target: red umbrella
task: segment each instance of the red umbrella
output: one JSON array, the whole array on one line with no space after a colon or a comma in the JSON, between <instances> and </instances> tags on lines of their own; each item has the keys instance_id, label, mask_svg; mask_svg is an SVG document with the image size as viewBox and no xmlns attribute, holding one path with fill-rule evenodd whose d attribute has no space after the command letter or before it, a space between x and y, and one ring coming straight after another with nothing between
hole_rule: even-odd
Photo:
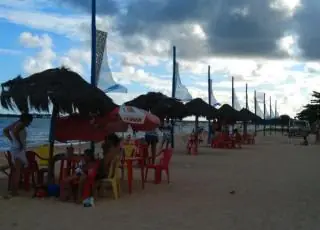
<instances>
[{"instance_id":1,"label":"red umbrella","mask_svg":"<svg viewBox=\"0 0 320 230\"><path fill-rule=\"evenodd\" d=\"M78 115L73 115L71 116L58 118L55 129L55 136L56 140L63 142L70 140L91 141L96 141L96 142L104 140L104 137L109 133L120 132L124 132L128 130L129 126L136 131L147 131L152 130L156 128L160 125L160 119L156 116L144 110L139 109L134 107L126 106L116 107L111 113L101 117L87 118L83 118Z\"/></svg>"},{"instance_id":2,"label":"red umbrella","mask_svg":"<svg viewBox=\"0 0 320 230\"><path fill-rule=\"evenodd\" d=\"M59 117L56 122L56 126L54 127L55 135L55 139L59 141L64 142L71 140L88 141L93 141L97 142L102 141L107 134L106 130L102 127L99 126L93 122L94 120L89 118L85 118L78 115L71 115L64 117Z\"/></svg>"},{"instance_id":3,"label":"red umbrella","mask_svg":"<svg viewBox=\"0 0 320 230\"><path fill-rule=\"evenodd\" d=\"M121 106L116 108L108 115L107 119L110 126L112 125L115 126L115 122L118 122L118 124L124 123L128 126L130 125L133 130L138 131L147 131L152 130L156 128L160 125L160 120L158 117L151 113L141 109L135 107L127 106Z\"/></svg>"}]
</instances>

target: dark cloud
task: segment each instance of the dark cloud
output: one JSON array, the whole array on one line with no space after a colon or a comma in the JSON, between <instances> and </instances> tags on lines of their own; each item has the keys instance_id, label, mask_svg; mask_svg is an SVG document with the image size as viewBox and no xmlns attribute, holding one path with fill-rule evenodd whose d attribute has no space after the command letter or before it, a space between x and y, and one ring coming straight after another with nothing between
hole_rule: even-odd
<instances>
[{"instance_id":1,"label":"dark cloud","mask_svg":"<svg viewBox=\"0 0 320 230\"><path fill-rule=\"evenodd\" d=\"M192 45L189 41L188 46L181 46L181 39L177 36L173 38L170 30L168 33L168 27L174 25L185 25L189 23L199 23L203 28L208 37L206 46L208 53L220 56L266 56L279 57L280 53L277 50L277 42L283 35L289 24L283 12L276 10L270 8L270 1L266 0L194 0L190 1L182 0L165 0L161 1L149 0L137 0L130 3L127 14L120 18L119 29L124 36L130 36L134 34L142 34L152 39L161 38L170 40L172 44L176 44L181 53L195 54L192 50L192 46L197 47L201 45L196 39ZM192 40L192 36L190 33L188 39Z\"/></svg>"},{"instance_id":2,"label":"dark cloud","mask_svg":"<svg viewBox=\"0 0 320 230\"><path fill-rule=\"evenodd\" d=\"M283 35L289 23L283 13L270 8L270 2L265 0L228 0L222 5L219 17L218 17L216 23L214 20L210 20L207 27L207 32L209 35L209 41L212 53L219 55L230 54L242 56L272 56L276 57L280 55L278 51L277 42Z\"/></svg>"},{"instance_id":3,"label":"dark cloud","mask_svg":"<svg viewBox=\"0 0 320 230\"><path fill-rule=\"evenodd\" d=\"M233 56L279 58L288 56L285 52L279 50L277 42L285 35L292 32L297 34L299 38L299 46L302 52L302 58L315 60L320 58L320 31L317 26L320 19L320 0L301 0L302 7L297 11L293 17L288 17L288 12L270 7L276 0L126 0L97 0L97 12L101 14L114 15L118 16L116 28L124 38L124 42L128 49L139 52L150 48L150 43L146 43L144 38L152 40L161 39L169 42L168 46L173 45L177 46L178 55L188 58L196 58L210 56ZM89 12L91 8L91 0L54 0ZM207 37L206 41L193 34L190 26L194 23L201 25ZM120 8L125 10L121 12Z\"/></svg>"},{"instance_id":4,"label":"dark cloud","mask_svg":"<svg viewBox=\"0 0 320 230\"><path fill-rule=\"evenodd\" d=\"M320 0L301 0L302 7L299 9L295 15L296 26L296 30L299 36L299 45L303 53L303 56L307 59L320 59L320 32L319 28L320 16Z\"/></svg>"},{"instance_id":5,"label":"dark cloud","mask_svg":"<svg viewBox=\"0 0 320 230\"><path fill-rule=\"evenodd\" d=\"M120 2L116 0L96 0L96 10L98 14L115 15L119 12L119 6L117 2ZM93 2L90 0L53 0L61 4L65 4L74 7L76 7L87 12L91 12L92 7L91 3Z\"/></svg>"}]
</instances>

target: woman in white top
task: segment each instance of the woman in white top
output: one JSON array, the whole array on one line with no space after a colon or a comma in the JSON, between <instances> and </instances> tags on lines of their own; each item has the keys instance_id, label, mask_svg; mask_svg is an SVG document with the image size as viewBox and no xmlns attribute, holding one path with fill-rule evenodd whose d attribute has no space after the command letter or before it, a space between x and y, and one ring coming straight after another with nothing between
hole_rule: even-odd
<instances>
[{"instance_id":1,"label":"woman in white top","mask_svg":"<svg viewBox=\"0 0 320 230\"><path fill-rule=\"evenodd\" d=\"M19 186L20 178L20 174L21 168L27 166L26 149L27 134L26 129L32 122L33 118L30 114L22 114L19 120L13 123L7 127L3 129L3 133L5 137L9 139L11 145L10 150L13 166L14 164L14 169L12 172L12 176L10 188L11 192L10 196L11 195L17 195L17 191Z\"/></svg>"}]
</instances>

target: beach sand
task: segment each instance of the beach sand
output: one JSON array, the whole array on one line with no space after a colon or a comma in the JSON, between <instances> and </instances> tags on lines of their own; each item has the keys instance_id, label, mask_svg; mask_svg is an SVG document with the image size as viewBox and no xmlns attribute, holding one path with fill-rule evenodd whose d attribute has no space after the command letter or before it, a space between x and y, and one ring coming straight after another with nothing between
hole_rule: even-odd
<instances>
[{"instance_id":1,"label":"beach sand","mask_svg":"<svg viewBox=\"0 0 320 230\"><path fill-rule=\"evenodd\" d=\"M33 199L29 197L21 197L8 200L0 200L0 223L1 229L15 229L19 230L30 229L36 230L77 229L111 229L152 230L157 229L174 230L181 229L216 230L294 230L298 229L309 230L318 230L320 225L320 184L319 180L320 170L319 164L320 160L319 146L301 146L287 143L287 138L279 134L275 136L257 137L256 145L250 146L245 146L240 150L230 150L212 149L208 147L201 147L198 156L185 156L185 145L181 139L176 141L177 145L171 164L171 177L172 183L156 185L150 183L146 184L145 190L141 190L137 181L134 186L132 195L128 195L126 186L124 186L121 199L115 201L110 198L98 200L94 208L87 208L71 203L66 203L51 199ZM6 181L1 180L0 189L5 191Z\"/></svg>"}]
</instances>

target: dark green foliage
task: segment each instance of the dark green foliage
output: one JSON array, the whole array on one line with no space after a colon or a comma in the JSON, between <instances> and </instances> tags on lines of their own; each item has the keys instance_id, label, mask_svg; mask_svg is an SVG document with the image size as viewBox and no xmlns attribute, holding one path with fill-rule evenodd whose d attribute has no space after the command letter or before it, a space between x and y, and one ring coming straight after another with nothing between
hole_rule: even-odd
<instances>
[{"instance_id":1,"label":"dark green foliage","mask_svg":"<svg viewBox=\"0 0 320 230\"><path fill-rule=\"evenodd\" d=\"M309 104L305 105L303 110L297 114L298 119L305 120L309 121L311 124L315 122L315 121L319 119L320 111L320 93L315 91L313 91L312 96L313 97Z\"/></svg>"}]
</instances>

